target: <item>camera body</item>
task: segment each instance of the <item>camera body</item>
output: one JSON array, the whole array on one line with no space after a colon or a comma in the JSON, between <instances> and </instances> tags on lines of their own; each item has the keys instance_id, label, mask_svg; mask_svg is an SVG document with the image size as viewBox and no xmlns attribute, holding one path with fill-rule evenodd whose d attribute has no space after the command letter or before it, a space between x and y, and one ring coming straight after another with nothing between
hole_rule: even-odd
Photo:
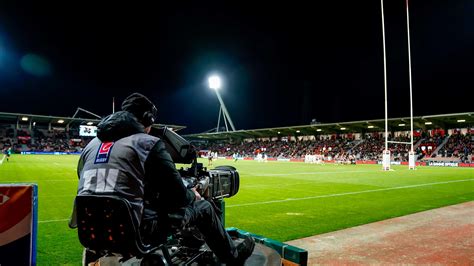
<instances>
[{"instance_id":1,"label":"camera body","mask_svg":"<svg viewBox=\"0 0 474 266\"><path fill-rule=\"evenodd\" d=\"M225 198L229 198L237 194L239 190L240 178L237 169L231 166L219 166L213 169L208 170L202 166L202 163L197 163L186 169L182 168L179 171L183 179L183 182L187 188L191 188L195 187L204 199L216 201ZM195 167L198 169L193 169Z\"/></svg>"},{"instance_id":2,"label":"camera body","mask_svg":"<svg viewBox=\"0 0 474 266\"><path fill-rule=\"evenodd\" d=\"M239 172L233 166L219 166L213 169L209 170L204 167L202 163L197 163L197 153L193 146L186 140L179 135L165 127L161 129L153 129L151 134L161 138L164 142L167 150L175 163L186 164L191 164L190 168L181 168L179 171L183 179L183 182L187 188L191 188L196 187L201 195L207 200L211 200L215 201L221 199L231 197L238 193L240 182Z\"/></svg>"}]
</instances>

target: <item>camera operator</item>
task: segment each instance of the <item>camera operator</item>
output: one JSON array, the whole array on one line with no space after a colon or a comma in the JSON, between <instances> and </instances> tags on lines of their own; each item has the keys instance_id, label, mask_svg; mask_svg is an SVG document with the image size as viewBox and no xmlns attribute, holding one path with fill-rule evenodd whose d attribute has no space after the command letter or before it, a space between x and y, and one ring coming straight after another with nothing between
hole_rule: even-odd
<instances>
[{"instance_id":1,"label":"camera operator","mask_svg":"<svg viewBox=\"0 0 474 266\"><path fill-rule=\"evenodd\" d=\"M138 224L145 239L151 242L166 238L165 228L169 227L170 221L169 216L177 219L180 226L189 225L195 225L203 235L206 242L221 262L233 265L243 264L253 251L255 241L250 237L245 238L243 242L236 247L227 233L211 204L207 200L202 200L196 188L188 189L184 186L183 182L162 140L149 134L156 115L156 107L149 99L138 93L133 93L125 99L122 105L122 110L106 117L98 125L97 137L90 142L81 154L77 171L80 179L78 191L78 195L97 195L110 193L128 199L133 209L134 221ZM74 214L70 225L75 226L75 219Z\"/></svg>"}]
</instances>

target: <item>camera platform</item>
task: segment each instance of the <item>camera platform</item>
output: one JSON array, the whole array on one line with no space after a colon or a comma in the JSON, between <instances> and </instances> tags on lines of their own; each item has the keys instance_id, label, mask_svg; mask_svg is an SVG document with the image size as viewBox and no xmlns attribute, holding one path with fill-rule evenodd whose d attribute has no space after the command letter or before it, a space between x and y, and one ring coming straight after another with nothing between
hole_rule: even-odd
<instances>
[{"instance_id":1,"label":"camera platform","mask_svg":"<svg viewBox=\"0 0 474 266\"><path fill-rule=\"evenodd\" d=\"M235 228L227 228L226 230L232 238L241 238L244 236L251 236L256 242L254 253L249 258L245 264L246 265L274 265L297 266L295 265L307 266L308 254L306 250L268 238ZM275 260L279 260L277 264L273 264Z\"/></svg>"},{"instance_id":2,"label":"camera platform","mask_svg":"<svg viewBox=\"0 0 474 266\"><path fill-rule=\"evenodd\" d=\"M280 266L281 264L281 258L279 254L274 250L260 243L256 243L255 248L252 254L247 260L245 263L246 266Z\"/></svg>"},{"instance_id":3,"label":"camera platform","mask_svg":"<svg viewBox=\"0 0 474 266\"><path fill-rule=\"evenodd\" d=\"M243 241L243 236L250 236L254 238L256 243L255 248L252 254L245 263L246 266L277 266L281 265L290 266L294 266L298 265L307 266L307 251L284 243L257 235L235 228L228 228L227 231L234 241L236 245ZM180 247L173 245L168 246L168 250L171 256L172 265L193 265L191 266L207 265L214 266L221 265L218 260L209 248L205 244L198 248L194 248ZM163 260L164 256L161 251L158 251L142 259L138 259L134 257L124 261L120 255L115 256L111 255L101 257L96 261L87 265L102 266L128 266L151 265L169 265Z\"/></svg>"},{"instance_id":4,"label":"camera platform","mask_svg":"<svg viewBox=\"0 0 474 266\"><path fill-rule=\"evenodd\" d=\"M281 266L281 258L277 251L260 243L256 243L254 250L252 254L245 263L246 266ZM193 252L189 252L185 255L178 259L176 258L180 255L174 257L173 264L180 265L221 265L210 250L205 244L204 248ZM237 246L243 239L235 239L234 242Z\"/></svg>"}]
</instances>

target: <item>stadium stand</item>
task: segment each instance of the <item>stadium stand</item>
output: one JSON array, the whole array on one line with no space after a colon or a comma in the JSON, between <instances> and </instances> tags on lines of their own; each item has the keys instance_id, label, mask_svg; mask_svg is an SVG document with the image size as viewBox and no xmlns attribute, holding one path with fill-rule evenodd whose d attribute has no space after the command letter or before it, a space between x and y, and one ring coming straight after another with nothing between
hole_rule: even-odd
<instances>
[{"instance_id":1,"label":"stadium stand","mask_svg":"<svg viewBox=\"0 0 474 266\"><path fill-rule=\"evenodd\" d=\"M29 152L44 152L79 153L88 143L93 137L89 136L80 136L79 126L83 125L94 126L100 121L96 119L61 117L12 113L0 113L0 152L11 147L14 153ZM176 131L186 127L175 125L170 125L156 124L152 126L159 128L166 127L171 128Z\"/></svg>"},{"instance_id":2,"label":"stadium stand","mask_svg":"<svg viewBox=\"0 0 474 266\"><path fill-rule=\"evenodd\" d=\"M380 120L358 122L364 125L354 122L346 123L351 125L352 132L339 130L343 123L314 125L271 129L262 129L246 131L213 133L187 136L206 157L208 151L216 152L219 157L231 157L254 158L261 154L271 159L289 159L304 160L306 155L318 155L326 161L381 161L381 154L385 146L385 138L381 130L382 126L376 126L374 130L367 130L366 124L378 125ZM93 137L79 136L79 125L99 123L96 119L52 117L20 114L0 113L0 151L11 147L14 153L29 152L60 152L79 153ZM419 122L414 137L415 149L418 160L430 160L451 161L472 163L473 129L465 124L463 128L457 128L453 121L459 121L459 116L466 117L471 115L461 114L447 115L439 119L440 123L432 128L422 127L423 123ZM389 143L393 161L407 162L410 145L394 143ZM399 131L399 127L394 125L405 119L393 120L389 141L410 142L409 130ZM168 126L179 130L185 127L177 126ZM315 126L325 130L315 131ZM471 117L468 125L474 124ZM161 128L166 125L154 125ZM63 120L62 124L57 122Z\"/></svg>"},{"instance_id":3,"label":"stadium stand","mask_svg":"<svg viewBox=\"0 0 474 266\"><path fill-rule=\"evenodd\" d=\"M446 158L451 159L453 158L458 159L462 162L466 163L467 162L472 162L473 146L473 136L470 134L466 134L464 135L459 132L456 132L448 137L447 143L439 150L437 154L434 154L439 158Z\"/></svg>"},{"instance_id":4,"label":"stadium stand","mask_svg":"<svg viewBox=\"0 0 474 266\"><path fill-rule=\"evenodd\" d=\"M380 161L382 152L385 147L385 138L383 132L384 120L372 120L327 124L314 124L280 128L274 128L188 135L187 139L192 139L204 155L210 151L218 153L219 157L230 157L255 158L259 154L265 154L270 158L303 160L308 155L322 155L326 161L347 161L353 159L363 161ZM464 113L418 117L414 117L414 149L417 160L440 160L460 162L472 162L472 136L474 120L473 113ZM405 127L410 118L397 118L389 120L389 141L404 142L410 142L410 133ZM389 148L394 162L407 162L410 149L410 145L399 143L389 143Z\"/></svg>"},{"instance_id":5,"label":"stadium stand","mask_svg":"<svg viewBox=\"0 0 474 266\"><path fill-rule=\"evenodd\" d=\"M239 143L222 142L205 144L197 144L198 149L216 152L223 157L229 157L238 154L242 157L254 157L261 153L267 154L271 158L289 158L299 159L303 158L307 155L322 155L326 161L337 160L349 160L353 158L357 160L380 160L381 154L384 147L384 139L381 134L376 134L378 137L369 136L365 139L357 140L338 137L332 138L324 138L312 140L296 141L262 141L257 139L253 141L249 140L245 142ZM390 144L389 149L391 150L394 161L407 161L410 146L401 144ZM408 136L391 138L389 140L400 141L409 141Z\"/></svg>"}]
</instances>

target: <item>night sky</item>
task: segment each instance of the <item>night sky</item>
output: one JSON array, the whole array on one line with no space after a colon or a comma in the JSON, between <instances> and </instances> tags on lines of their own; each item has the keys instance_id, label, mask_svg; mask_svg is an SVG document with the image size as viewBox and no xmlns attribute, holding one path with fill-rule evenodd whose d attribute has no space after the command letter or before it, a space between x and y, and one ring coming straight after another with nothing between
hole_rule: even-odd
<instances>
[{"instance_id":1,"label":"night sky","mask_svg":"<svg viewBox=\"0 0 474 266\"><path fill-rule=\"evenodd\" d=\"M307 124L314 118L324 123L384 118L383 60L380 0L358 1L313 1L307 4L291 1L245 4L240 1L230 3L198 1L194 3L171 6L163 4L151 5L112 2L100 6L93 2L46 5L42 2L0 1L0 111L62 116L72 116L78 106L103 116L111 112L112 96L119 103L130 93L137 91L149 96L157 105L159 112L158 122L188 126L185 133L197 133L216 127L219 104L214 92L207 88L207 77L211 72L221 73L225 82L221 94L237 129L249 129ZM473 111L474 45L474 0L431 1L413 0L409 3L412 46L414 116ZM386 35L388 62L389 117L409 116L409 92L405 0L385 0Z\"/></svg>"}]
</instances>

